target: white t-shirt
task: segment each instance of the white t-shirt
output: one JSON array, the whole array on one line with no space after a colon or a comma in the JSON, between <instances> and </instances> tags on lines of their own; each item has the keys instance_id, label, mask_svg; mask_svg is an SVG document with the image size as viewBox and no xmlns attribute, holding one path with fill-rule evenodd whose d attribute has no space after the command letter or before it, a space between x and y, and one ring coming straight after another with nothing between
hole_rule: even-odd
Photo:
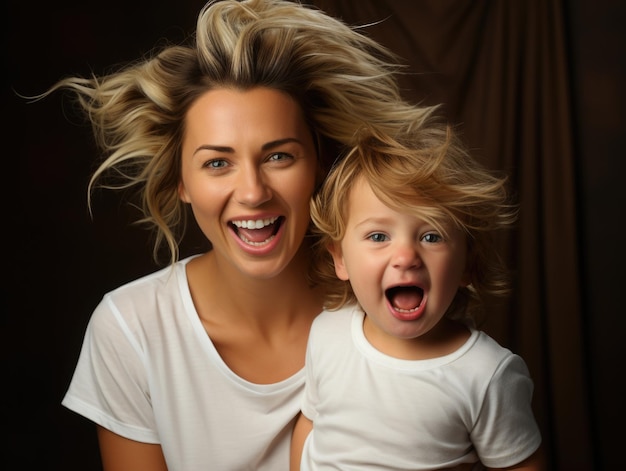
<instances>
[{"instance_id":1,"label":"white t-shirt","mask_svg":"<svg viewBox=\"0 0 626 471\"><path fill-rule=\"evenodd\" d=\"M299 410L304 381L304 370L276 384L253 384L235 375L222 360L203 327L192 301L184 267L191 257L176 264L123 286L105 295L89 322L79 360L69 388L62 402L64 406L118 434L140 442L161 444L169 471L237 470L262 470L275 471L288 469L290 435L295 417Z\"/></svg>"},{"instance_id":2,"label":"white t-shirt","mask_svg":"<svg viewBox=\"0 0 626 471\"><path fill-rule=\"evenodd\" d=\"M306 440L302 457L302 470L431 470L480 461L488 467L507 467L528 457L540 446L541 436L531 409L533 384L523 360L498 344L483 332L473 330L467 342L454 353L438 358L419 361L402 360L384 355L369 344L363 333L363 312L351 305L335 312L324 312L314 320L310 335L306 361L306 383L302 409L305 416L314 421L313 430Z\"/></svg>"}]
</instances>

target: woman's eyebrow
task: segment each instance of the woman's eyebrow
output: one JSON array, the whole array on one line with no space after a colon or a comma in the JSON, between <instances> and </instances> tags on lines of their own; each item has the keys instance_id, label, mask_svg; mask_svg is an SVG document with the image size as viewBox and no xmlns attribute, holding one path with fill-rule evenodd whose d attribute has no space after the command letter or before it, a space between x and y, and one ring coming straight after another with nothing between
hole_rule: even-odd
<instances>
[{"instance_id":1,"label":"woman's eyebrow","mask_svg":"<svg viewBox=\"0 0 626 471\"><path fill-rule=\"evenodd\" d=\"M285 139L280 139L263 144L261 148L264 151L277 147L284 144L294 142L298 144L302 144L300 140L296 138L283 138ZM216 145L205 144L200 146L194 151L194 155L198 152L202 150L210 150L225 153L234 153L235 151L232 147Z\"/></svg>"},{"instance_id":2,"label":"woman's eyebrow","mask_svg":"<svg viewBox=\"0 0 626 471\"><path fill-rule=\"evenodd\" d=\"M193 155L202 150L211 150L223 153L234 153L234 149L232 147L215 145L214 145L205 144L200 146L194 151Z\"/></svg>"},{"instance_id":3,"label":"woman's eyebrow","mask_svg":"<svg viewBox=\"0 0 626 471\"><path fill-rule=\"evenodd\" d=\"M298 144L302 145L302 143L299 139L290 137L288 138L280 139L273 141L267 143L263 145L261 149L264 151L277 147L284 144L294 142Z\"/></svg>"}]
</instances>

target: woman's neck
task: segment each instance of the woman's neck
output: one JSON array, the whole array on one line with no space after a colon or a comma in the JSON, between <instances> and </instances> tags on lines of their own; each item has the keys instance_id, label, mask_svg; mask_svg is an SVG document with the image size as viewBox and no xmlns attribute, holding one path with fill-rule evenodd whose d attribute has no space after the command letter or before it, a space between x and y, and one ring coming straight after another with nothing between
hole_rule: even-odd
<instances>
[{"instance_id":1,"label":"woman's neck","mask_svg":"<svg viewBox=\"0 0 626 471\"><path fill-rule=\"evenodd\" d=\"M219 264L214 253L209 252L189 262L187 268L188 281L194 303L201 319L208 318L225 317L231 320L261 324L288 323L290 318L312 311L319 313L322 309L321 296L309 286L307 278L308 262L308 254L301 251L293 262L278 275L270 278L254 277L245 276L234 268L230 269Z\"/></svg>"},{"instance_id":2,"label":"woman's neck","mask_svg":"<svg viewBox=\"0 0 626 471\"><path fill-rule=\"evenodd\" d=\"M295 264L274 278L262 279L235 275L217 271L213 253L208 253L189 262L187 266L188 283L198 315L210 339L224 361L234 373L251 382L262 384L274 383L287 378L303 368L306 344L311 323L322 309L322 297L307 285L306 266Z\"/></svg>"}]
</instances>

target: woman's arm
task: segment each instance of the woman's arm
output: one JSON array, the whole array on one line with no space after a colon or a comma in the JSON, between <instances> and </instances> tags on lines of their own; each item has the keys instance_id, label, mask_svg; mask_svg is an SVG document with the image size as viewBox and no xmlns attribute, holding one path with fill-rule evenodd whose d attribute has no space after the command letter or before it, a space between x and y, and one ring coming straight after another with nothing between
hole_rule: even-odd
<instances>
[{"instance_id":1,"label":"woman's arm","mask_svg":"<svg viewBox=\"0 0 626 471\"><path fill-rule=\"evenodd\" d=\"M545 471L546 467L545 460L541 448L540 448L531 455L531 456L516 465L510 467L504 468L485 468L489 471L508 471L512 470L519 471Z\"/></svg>"},{"instance_id":2,"label":"woman's arm","mask_svg":"<svg viewBox=\"0 0 626 471\"><path fill-rule=\"evenodd\" d=\"M299 471L303 446L306 439L313 427L313 423L301 413L300 413L298 417L292 433L290 463L290 471Z\"/></svg>"},{"instance_id":3,"label":"woman's arm","mask_svg":"<svg viewBox=\"0 0 626 471\"><path fill-rule=\"evenodd\" d=\"M105 428L97 426L99 446L104 471L167 471L167 467L160 445L144 443L128 439L116 434Z\"/></svg>"}]
</instances>

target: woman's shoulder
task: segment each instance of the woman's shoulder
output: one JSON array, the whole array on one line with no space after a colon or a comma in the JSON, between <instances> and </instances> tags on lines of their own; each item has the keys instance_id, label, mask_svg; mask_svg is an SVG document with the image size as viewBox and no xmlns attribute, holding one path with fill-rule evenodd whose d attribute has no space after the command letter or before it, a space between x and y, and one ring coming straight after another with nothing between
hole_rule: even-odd
<instances>
[{"instance_id":1,"label":"woman's shoulder","mask_svg":"<svg viewBox=\"0 0 626 471\"><path fill-rule=\"evenodd\" d=\"M141 276L125 283L106 293L104 297L117 299L143 297L151 297L153 293L157 292L161 293L178 289L180 280L186 280L185 266L193 257L189 257L172 264Z\"/></svg>"},{"instance_id":2,"label":"woman's shoulder","mask_svg":"<svg viewBox=\"0 0 626 471\"><path fill-rule=\"evenodd\" d=\"M113 348L125 339L135 350L144 351L154 342L163 342L166 338L176 343L179 333L202 329L195 313L185 274L186 259L181 261L127 283L105 294L92 313L89 322L87 334L91 340L99 345L109 345Z\"/></svg>"},{"instance_id":3,"label":"woman's shoulder","mask_svg":"<svg viewBox=\"0 0 626 471\"><path fill-rule=\"evenodd\" d=\"M159 313L182 311L186 310L191 305L189 290L187 282L185 266L192 256L126 283L106 293L94 311L94 317L108 317L112 314L120 320L124 318L128 323L132 323L133 318L146 320L151 317L158 317Z\"/></svg>"}]
</instances>

